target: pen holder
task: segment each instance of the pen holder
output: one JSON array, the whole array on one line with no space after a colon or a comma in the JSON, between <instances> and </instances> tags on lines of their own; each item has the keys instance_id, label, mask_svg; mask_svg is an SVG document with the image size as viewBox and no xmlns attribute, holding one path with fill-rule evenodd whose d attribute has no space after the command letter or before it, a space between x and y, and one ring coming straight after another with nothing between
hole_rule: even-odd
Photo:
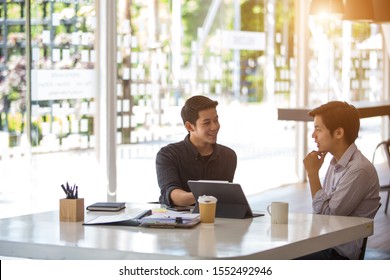
<instances>
[{"instance_id":1,"label":"pen holder","mask_svg":"<svg viewBox=\"0 0 390 280\"><path fill-rule=\"evenodd\" d=\"M83 198L75 199L68 199L64 198L66 199L60 199L60 209L59 213L61 222L73 222L84 221L84 200Z\"/></svg>"}]
</instances>

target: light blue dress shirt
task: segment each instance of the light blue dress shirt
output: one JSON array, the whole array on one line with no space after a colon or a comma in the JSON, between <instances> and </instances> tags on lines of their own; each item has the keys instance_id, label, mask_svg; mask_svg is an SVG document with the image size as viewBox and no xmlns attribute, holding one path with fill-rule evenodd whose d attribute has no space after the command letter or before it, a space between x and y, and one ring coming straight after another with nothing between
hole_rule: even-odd
<instances>
[{"instance_id":1,"label":"light blue dress shirt","mask_svg":"<svg viewBox=\"0 0 390 280\"><path fill-rule=\"evenodd\" d=\"M338 162L336 158L332 159L323 182L322 189L316 193L313 199L313 207L314 213L319 214L331 215L364 217L373 219L378 209L380 200L379 191L379 181L377 173L371 162L358 150L356 145L353 142ZM363 240L357 240L352 242L335 247L336 251L340 254L352 259L358 258Z\"/></svg>"}]
</instances>

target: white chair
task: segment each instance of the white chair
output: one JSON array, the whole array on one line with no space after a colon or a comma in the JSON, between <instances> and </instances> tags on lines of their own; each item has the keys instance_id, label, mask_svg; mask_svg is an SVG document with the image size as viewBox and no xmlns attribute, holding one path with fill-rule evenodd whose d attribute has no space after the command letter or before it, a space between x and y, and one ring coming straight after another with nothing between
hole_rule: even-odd
<instances>
[{"instance_id":1,"label":"white chair","mask_svg":"<svg viewBox=\"0 0 390 280\"><path fill-rule=\"evenodd\" d=\"M387 214L388 207L389 203L390 193L390 139L386 141L383 141L377 145L374 151L372 162L376 169L379 177L380 191L387 192L387 197L385 207L385 214Z\"/></svg>"}]
</instances>

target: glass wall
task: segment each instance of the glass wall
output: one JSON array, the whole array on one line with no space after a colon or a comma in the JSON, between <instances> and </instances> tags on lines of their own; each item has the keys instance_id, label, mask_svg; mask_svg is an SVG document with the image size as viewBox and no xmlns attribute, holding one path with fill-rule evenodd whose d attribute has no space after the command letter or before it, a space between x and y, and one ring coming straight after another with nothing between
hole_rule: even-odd
<instances>
[{"instance_id":1,"label":"glass wall","mask_svg":"<svg viewBox=\"0 0 390 280\"><path fill-rule=\"evenodd\" d=\"M57 207L57 197L62 195L60 186L68 181L72 184L84 184L89 180L81 179L89 175L90 170L82 166L97 166L96 162L85 164L84 159L79 156L83 153L95 154L92 149L95 145L94 124L96 109L95 98L97 94L95 72L95 41L96 23L94 1L19 1L1 1L0 6L1 57L0 80L0 194L6 198L2 202L16 198L20 203L37 210ZM12 207L6 210L12 211Z\"/></svg>"},{"instance_id":2,"label":"glass wall","mask_svg":"<svg viewBox=\"0 0 390 280\"><path fill-rule=\"evenodd\" d=\"M27 138L26 123L31 121L31 143L33 147L33 152L44 152L93 147L94 140L93 131L94 97L96 93L94 86L94 37L95 25L93 1L31 1L31 13L30 17L31 43L29 51L31 52L31 97L26 95L27 82L26 55L27 33L26 28L25 5L24 1L2 1L2 12L3 19L1 23L2 38L1 59L2 63L1 74L1 129L5 146L14 147L24 147ZM27 108L31 100L31 120L26 119Z\"/></svg>"},{"instance_id":3,"label":"glass wall","mask_svg":"<svg viewBox=\"0 0 390 280\"><path fill-rule=\"evenodd\" d=\"M82 149L94 147L94 133L93 128L95 108L96 108L94 98L96 94L94 70L95 56L94 46L95 42L95 29L94 6L93 1L38 1L35 5L31 6L31 96L31 108L32 142L39 152L68 150L73 149Z\"/></svg>"},{"instance_id":4,"label":"glass wall","mask_svg":"<svg viewBox=\"0 0 390 280\"><path fill-rule=\"evenodd\" d=\"M289 104L293 77L291 68L294 60L294 1L183 1L179 0L165 1L118 1L118 45L117 130L118 156L118 200L128 199L143 201L157 201L159 193L155 171L155 156L159 149L166 144L183 139L187 133L181 122L180 111L186 99L192 95L203 94L219 101L218 111L220 116L221 128L218 141L235 149L239 160L235 181L240 182L248 195L289 182L296 181L293 158L294 148L293 132L289 126L276 120L276 107ZM280 171L285 168L284 176L280 176Z\"/></svg>"},{"instance_id":5,"label":"glass wall","mask_svg":"<svg viewBox=\"0 0 390 280\"><path fill-rule=\"evenodd\" d=\"M296 182L300 179L296 171L302 162L297 162L297 148L300 144L296 137L297 122L277 121L277 108L301 105L296 101L307 97L307 106L313 107L330 100L339 99L351 101L390 99L383 95L383 76L384 60L381 27L377 24L347 22L340 19L320 19L301 13L300 9L308 7L310 1L278 0L250 0L244 1L226 0L116 0L116 34L109 34L116 40L116 55L101 60L96 46L108 43L99 41L100 30L97 22L104 22L96 8L99 1L61 0L3 1L0 6L0 195L9 194L21 202L21 192L28 204L43 194L55 198L44 203L33 203L38 209L56 208L58 200L62 195L60 185L67 182L80 185L82 195L91 202L108 198L104 187L111 182L98 160L100 137L115 137L115 163L103 157L115 172L116 179L112 187L117 189L117 201L157 201L159 193L155 171L155 156L159 149L166 144L183 139L186 133L181 122L180 110L187 98L196 94L203 94L219 101L218 111L222 127L217 141L234 149L239 157L235 181L241 183L247 195L285 184ZM115 135L98 134L95 128L112 115L99 115L99 99L104 91L96 79L97 65L105 68L115 63L115 92L107 92L104 100L115 100ZM300 96L297 63L299 50L303 42L299 42L297 21L308 18L307 72L308 90L305 97ZM383 118L363 119L360 143L369 159L371 151L381 139L380 129ZM310 122L307 137L310 149L312 144Z\"/></svg>"},{"instance_id":6,"label":"glass wall","mask_svg":"<svg viewBox=\"0 0 390 280\"><path fill-rule=\"evenodd\" d=\"M347 21L332 17L322 17L310 16L309 20L310 40L309 81L310 86L309 103L313 105L320 104L329 100L340 100L359 101L363 100L374 101L378 101L382 98L383 82L383 63L382 34L380 24L372 24L361 22L355 22Z\"/></svg>"},{"instance_id":7,"label":"glass wall","mask_svg":"<svg viewBox=\"0 0 390 280\"><path fill-rule=\"evenodd\" d=\"M182 126L179 112L185 100L191 95L204 94L220 101L219 112L222 127L218 141L235 149L239 159L235 181L242 183L247 195L299 180L296 170L302 163L296 160L297 139L295 134L296 123L277 121L276 111L277 107L295 107L299 98L297 90L297 48L302 47L301 42L297 42L295 10L301 6L296 1L282 0L254 1L118 1L118 98L117 115L118 168L118 196L143 201L157 200L158 192L153 159L161 146L183 139L186 132ZM362 101L382 100L383 56L380 25L347 21L332 17L319 18L303 13L303 17L308 17L308 86L306 107L314 107L331 100ZM372 149L382 136L380 131L382 118L363 119L359 143L367 157L371 158ZM309 149L313 148L310 123L307 123ZM148 170L132 174L131 170ZM143 192L138 191L138 187L148 190Z\"/></svg>"},{"instance_id":8,"label":"glass wall","mask_svg":"<svg viewBox=\"0 0 390 280\"><path fill-rule=\"evenodd\" d=\"M363 102L370 103L389 99L389 94L384 92L384 68L386 52L383 32L380 23L373 23L342 20L341 16L327 15L310 15L308 23L310 38L309 44L308 79L308 104L311 108L316 107L323 103L333 100L342 100L358 105ZM388 130L383 130L383 123L387 122L388 116L361 119L361 129L356 143L366 157L371 160L376 146L386 136ZM317 148L311 136L314 127L309 125L308 136L309 150Z\"/></svg>"}]
</instances>

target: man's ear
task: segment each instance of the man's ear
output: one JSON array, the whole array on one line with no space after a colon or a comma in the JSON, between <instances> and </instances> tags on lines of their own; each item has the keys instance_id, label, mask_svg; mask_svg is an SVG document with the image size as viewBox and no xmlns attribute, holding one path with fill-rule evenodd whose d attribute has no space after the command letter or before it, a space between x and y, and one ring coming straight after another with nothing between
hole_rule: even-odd
<instances>
[{"instance_id":1,"label":"man's ear","mask_svg":"<svg viewBox=\"0 0 390 280\"><path fill-rule=\"evenodd\" d=\"M335 133L335 135L337 139L342 139L340 138L344 137L344 129L341 127L340 127L336 129L334 135Z\"/></svg>"},{"instance_id":2,"label":"man's ear","mask_svg":"<svg viewBox=\"0 0 390 280\"><path fill-rule=\"evenodd\" d=\"M188 121L185 122L185 127L188 132L192 132L194 129L193 125Z\"/></svg>"}]
</instances>

